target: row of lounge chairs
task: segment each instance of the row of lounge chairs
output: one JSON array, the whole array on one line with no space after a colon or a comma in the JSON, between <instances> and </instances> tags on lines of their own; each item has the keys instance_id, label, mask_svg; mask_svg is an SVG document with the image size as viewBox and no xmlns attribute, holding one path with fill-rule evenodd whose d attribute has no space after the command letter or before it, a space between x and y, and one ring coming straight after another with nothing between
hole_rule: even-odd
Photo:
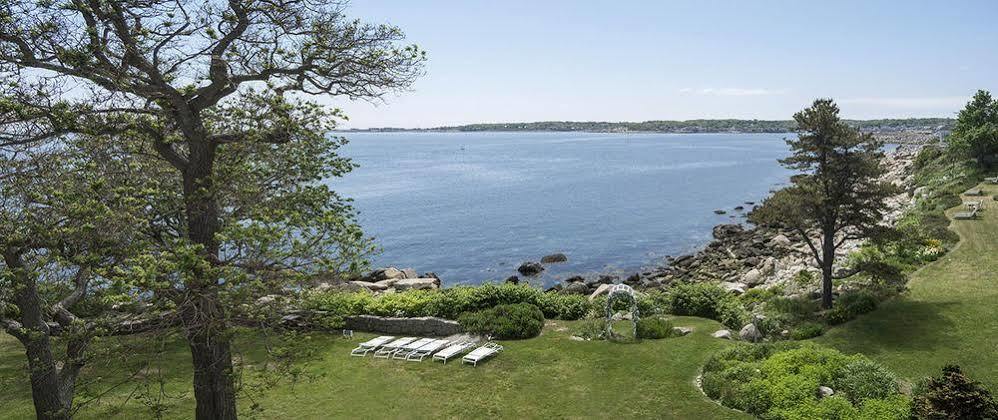
<instances>
[{"instance_id":1,"label":"row of lounge chairs","mask_svg":"<svg viewBox=\"0 0 998 420\"><path fill-rule=\"evenodd\" d=\"M359 344L357 348L351 350L351 356L363 357L370 353L376 358L393 359L419 362L432 355L433 360L438 360L444 363L475 346L473 342L451 342L447 340L426 338L406 337L398 338L391 336L381 336ZM473 350L462 358L462 362L474 365L502 351L502 346L490 342Z\"/></svg>"}]
</instances>

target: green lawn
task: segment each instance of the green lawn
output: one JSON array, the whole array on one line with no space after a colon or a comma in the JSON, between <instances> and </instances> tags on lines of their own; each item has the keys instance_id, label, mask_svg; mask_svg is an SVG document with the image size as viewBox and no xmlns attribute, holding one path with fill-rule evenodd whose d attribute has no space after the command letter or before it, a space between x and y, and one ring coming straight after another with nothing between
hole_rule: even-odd
<instances>
[{"instance_id":1,"label":"green lawn","mask_svg":"<svg viewBox=\"0 0 998 420\"><path fill-rule=\"evenodd\" d=\"M590 417L739 418L741 414L720 407L702 396L692 383L708 354L728 344L708 336L720 327L716 322L697 318L675 318L676 325L696 328L690 336L628 344L570 341L571 322L551 321L539 339L504 342L506 352L476 368L458 364L414 363L348 357L348 350L371 334L348 339L315 334L310 345L317 353L306 369L319 377L268 390L260 399L239 401L244 412L256 401L264 410L260 418L577 418ZM963 238L959 246L945 257L912 275L909 294L883 304L878 310L832 330L817 341L850 353L864 353L911 380L938 373L943 364L957 362L972 376L998 391L998 309L998 204L987 197L987 207L980 220L954 222L953 227ZM124 377L126 368L148 359L124 350L94 362L86 373L89 378L101 376L105 383L124 383L79 414L81 418L148 418L147 396L159 395L157 383L136 394L134 384L148 382ZM0 418L27 418L33 415L23 370L24 360L19 345L8 336L0 335ZM189 418L193 414L188 353L180 340L168 341L155 363L165 374L165 418ZM238 348L258 350L245 356L247 363L259 362L260 342L249 336L242 336ZM157 368L143 370L141 377L156 377ZM990 197L998 192L995 186L984 186Z\"/></svg>"},{"instance_id":2,"label":"green lawn","mask_svg":"<svg viewBox=\"0 0 998 420\"><path fill-rule=\"evenodd\" d=\"M643 417L670 418L740 418L739 414L708 401L692 384L708 354L728 343L708 336L721 327L716 322L695 318L675 318L676 325L696 328L689 336L627 344L570 341L570 322L553 321L537 339L503 342L506 351L476 368L455 363L409 362L348 356L355 343L372 336L366 333L349 340L330 336L313 336L313 346L320 351L307 368L321 377L270 390L258 402L264 409L264 418L521 418ZM169 369L167 394L182 398L168 400L165 415L170 418L189 418L193 412L189 384L189 357L178 341L160 359ZM114 411L133 387L123 386L118 393L80 414L80 418L135 418L149 415L142 402L134 398L120 411ZM29 395L23 383L10 393L0 393L0 418L23 418L32 414ZM0 344L0 373L8 377L22 374L15 369L24 362L15 343L6 338ZM112 364L123 367L133 362L126 355ZM245 411L252 402L243 399L240 408ZM114 371L101 369L103 374Z\"/></svg>"},{"instance_id":3,"label":"green lawn","mask_svg":"<svg viewBox=\"0 0 998 420\"><path fill-rule=\"evenodd\" d=\"M992 198L998 191L995 185L982 185L988 196L972 198L986 202L979 219L953 221L950 227L961 235L961 241L956 248L938 261L923 268L912 276L909 285L911 291L902 297L885 303L877 310L832 331L816 340L849 353L863 353L911 379L938 375L943 364L958 363L972 377L983 382L994 392L998 392L998 204ZM947 214L951 215L958 209L950 209Z\"/></svg>"}]
</instances>

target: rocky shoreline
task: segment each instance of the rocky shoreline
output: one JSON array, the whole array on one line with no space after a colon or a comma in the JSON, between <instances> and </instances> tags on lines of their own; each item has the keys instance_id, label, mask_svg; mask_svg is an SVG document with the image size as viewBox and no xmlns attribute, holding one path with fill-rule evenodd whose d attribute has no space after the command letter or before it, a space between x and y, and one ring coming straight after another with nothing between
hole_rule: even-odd
<instances>
[{"instance_id":1,"label":"rocky shoreline","mask_svg":"<svg viewBox=\"0 0 998 420\"><path fill-rule=\"evenodd\" d=\"M799 272L812 272L816 281L818 272L806 243L796 238L794 233L736 223L715 225L712 234L714 239L696 253L667 258L667 264L643 270L625 277L602 273L573 276L552 287L547 291L570 294L599 295L609 284L623 283L641 290L667 289L673 282L715 282L736 295L755 288L781 288L786 295L809 295L819 293L817 283L810 284L799 281ZM436 289L441 287L441 281L432 271L421 275L411 268L386 267L377 269L358 279L346 282L320 283L319 290L368 291L379 294L414 289ZM884 164L887 170L882 180L901 186L902 193L886 201L887 210L884 225L893 225L914 202L912 168L915 157L922 146L918 144L902 145L885 155ZM542 258L540 262L526 261L518 267L519 274L526 280L543 272L545 264L564 262L568 258L563 254L553 254ZM843 257L859 248L863 240L847 240L838 252ZM506 279L506 283L520 283L521 277L514 275ZM750 212L755 203L746 203L736 207Z\"/></svg>"}]
</instances>

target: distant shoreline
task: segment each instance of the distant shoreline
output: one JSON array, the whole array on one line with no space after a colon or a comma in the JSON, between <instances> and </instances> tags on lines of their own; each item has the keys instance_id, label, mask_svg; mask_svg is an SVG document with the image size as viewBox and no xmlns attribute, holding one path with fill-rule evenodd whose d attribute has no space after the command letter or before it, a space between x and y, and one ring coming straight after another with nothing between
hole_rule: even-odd
<instances>
[{"instance_id":1,"label":"distant shoreline","mask_svg":"<svg viewBox=\"0 0 998 420\"><path fill-rule=\"evenodd\" d=\"M558 121L495 123L484 123L426 128L373 127L336 130L338 132L508 132L568 132L601 133L714 134L726 133L735 134L777 134L794 132L795 122L791 120L750 120L722 119L704 120L624 122ZM913 132L934 133L944 133L950 131L955 120L949 118L910 118L901 119L843 120L864 132L885 133Z\"/></svg>"}]
</instances>

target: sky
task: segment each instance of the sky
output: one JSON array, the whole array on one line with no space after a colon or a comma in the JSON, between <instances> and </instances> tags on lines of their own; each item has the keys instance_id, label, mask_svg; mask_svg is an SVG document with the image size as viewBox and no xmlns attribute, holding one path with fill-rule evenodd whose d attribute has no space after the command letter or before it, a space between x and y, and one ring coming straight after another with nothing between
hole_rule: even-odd
<instances>
[{"instance_id":1,"label":"sky","mask_svg":"<svg viewBox=\"0 0 998 420\"><path fill-rule=\"evenodd\" d=\"M894 117L953 117L978 88L998 92L998 1L842 1L826 2L768 1L606 1L353 0L346 14L370 23L388 23L401 27L410 42L428 51L425 73L408 91L390 95L375 103L324 97L323 101L342 108L350 118L343 128L397 127L422 128L485 122L679 120L705 118L787 119L818 97L831 97L839 103L844 117L862 119Z\"/></svg>"}]
</instances>

